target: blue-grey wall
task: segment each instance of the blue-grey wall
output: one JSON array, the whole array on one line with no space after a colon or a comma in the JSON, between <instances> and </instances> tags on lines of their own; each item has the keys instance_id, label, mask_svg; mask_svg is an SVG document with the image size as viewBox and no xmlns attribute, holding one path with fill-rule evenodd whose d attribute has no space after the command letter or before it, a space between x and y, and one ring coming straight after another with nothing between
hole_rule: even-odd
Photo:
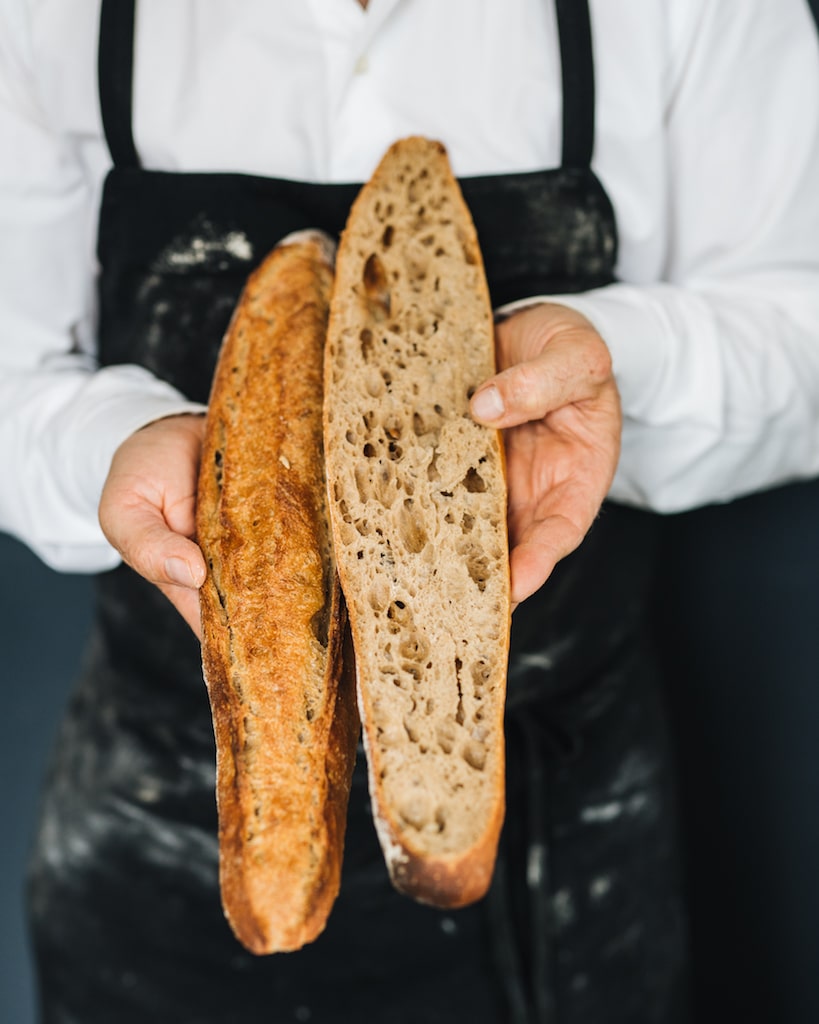
<instances>
[{"instance_id":1,"label":"blue-grey wall","mask_svg":"<svg viewBox=\"0 0 819 1024\"><path fill-rule=\"evenodd\" d=\"M0 532L0 730L0 777L2 784L0 847L0 1021L4 1024L33 1024L35 1019L31 968L23 917L22 892L26 854L36 820L38 793L46 768L48 752L78 666L90 618L91 587L89 578L54 574L20 544Z\"/></svg>"}]
</instances>

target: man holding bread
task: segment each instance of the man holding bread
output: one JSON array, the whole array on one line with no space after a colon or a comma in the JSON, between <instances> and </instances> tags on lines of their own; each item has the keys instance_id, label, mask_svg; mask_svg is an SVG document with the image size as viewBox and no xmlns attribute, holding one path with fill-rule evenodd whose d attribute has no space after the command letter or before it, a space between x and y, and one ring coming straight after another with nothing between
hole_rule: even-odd
<instances>
[{"instance_id":1,"label":"man holding bread","mask_svg":"<svg viewBox=\"0 0 819 1024\"><path fill-rule=\"evenodd\" d=\"M0 10L0 204L3 277L0 313L0 441L7 460L0 521L57 569L100 573L98 619L79 686L61 735L32 866L29 895L45 1022L459 1021L666 1022L687 1020L685 936L669 743L649 626L663 514L721 502L819 472L819 51L804 0L613 4L595 0L457 0L326 0L166 5L154 0L8 0ZM341 892L323 935L298 953L254 958L234 940L219 910L213 737L201 666L199 591L209 569L194 538L196 485L206 406L220 343L247 276L284 236L312 227L338 237L361 185L394 140L420 134L444 143L476 226L495 314L498 371L470 395L473 420L505 432L513 620L507 706L507 821L490 896L461 911L435 911L392 891L378 850L360 763L353 776Z\"/></svg>"}]
</instances>

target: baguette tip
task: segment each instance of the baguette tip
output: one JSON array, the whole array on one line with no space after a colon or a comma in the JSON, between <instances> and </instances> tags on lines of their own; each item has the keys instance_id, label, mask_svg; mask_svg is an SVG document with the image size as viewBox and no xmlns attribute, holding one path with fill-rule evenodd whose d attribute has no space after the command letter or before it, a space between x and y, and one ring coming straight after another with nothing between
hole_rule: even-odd
<instances>
[{"instance_id":1,"label":"baguette tip","mask_svg":"<svg viewBox=\"0 0 819 1024\"><path fill-rule=\"evenodd\" d=\"M309 228L292 232L281 239L275 248L282 248L287 246L304 244L312 242L319 248L322 256L329 266L334 266L337 246L335 241L326 233L318 229Z\"/></svg>"}]
</instances>

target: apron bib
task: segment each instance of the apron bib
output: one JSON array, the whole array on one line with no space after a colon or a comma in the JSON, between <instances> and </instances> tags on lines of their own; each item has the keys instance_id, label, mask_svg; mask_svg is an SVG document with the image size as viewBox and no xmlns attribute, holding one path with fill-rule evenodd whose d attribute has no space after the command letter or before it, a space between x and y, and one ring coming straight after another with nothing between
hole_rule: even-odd
<instances>
[{"instance_id":1,"label":"apron bib","mask_svg":"<svg viewBox=\"0 0 819 1024\"><path fill-rule=\"evenodd\" d=\"M99 578L96 622L84 673L62 729L31 870L30 905L46 1024L211 1024L300 1021L441 1024L519 1022L670 1022L678 1003L683 951L664 719L645 624L657 537L655 517L608 504L584 544L514 616L508 702L508 816L494 885L487 900L463 911L442 913L413 903L390 889L369 809L362 754L354 776L341 893L324 934L302 952L260 959L243 952L223 920L218 893L213 736L198 643L161 593L124 566ZM285 234L312 226L338 236L360 185L310 184L238 174L164 173L141 168L130 131L134 2L103 0L99 78L104 125L114 164L104 186L99 226L101 366L136 362L196 400L206 402L222 337L248 273ZM590 289L613 281L617 234L611 203L590 167L594 134L594 87L587 4L561 0L557 4L564 72L564 150L562 167L538 172L462 179L461 185L478 230L494 305L525 296Z\"/></svg>"}]
</instances>

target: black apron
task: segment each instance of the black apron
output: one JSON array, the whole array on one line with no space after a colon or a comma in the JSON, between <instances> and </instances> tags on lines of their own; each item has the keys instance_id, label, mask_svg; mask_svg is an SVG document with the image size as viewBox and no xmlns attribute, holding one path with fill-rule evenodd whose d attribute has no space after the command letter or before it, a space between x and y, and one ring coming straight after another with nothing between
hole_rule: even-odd
<instances>
[{"instance_id":1,"label":"black apron","mask_svg":"<svg viewBox=\"0 0 819 1024\"><path fill-rule=\"evenodd\" d=\"M442 913L416 904L392 891L373 830L362 755L353 782L341 893L324 934L303 952L258 959L242 951L223 920L218 894L213 736L197 641L159 592L124 566L99 578L96 622L84 672L61 733L30 873L29 896L45 1024L277 1024L285 1021L449 1024L503 1022L665 1022L681 1019L684 940L675 861L674 813L659 684L644 628L656 543L655 517L607 504L586 542L514 616L508 714L508 814L495 881L489 898L463 911ZM103 0L99 78L103 119L114 165L105 183L99 225L101 365L140 363L196 401L206 401L221 338L249 270L289 231L315 226L337 236L360 186L307 184L238 174L162 173L141 168L130 132L134 2ZM613 280L617 236L611 203L590 168L594 134L594 86L587 4L561 0L557 4L564 75L564 153L560 169L462 180L483 248L493 302L600 286Z\"/></svg>"}]
</instances>

